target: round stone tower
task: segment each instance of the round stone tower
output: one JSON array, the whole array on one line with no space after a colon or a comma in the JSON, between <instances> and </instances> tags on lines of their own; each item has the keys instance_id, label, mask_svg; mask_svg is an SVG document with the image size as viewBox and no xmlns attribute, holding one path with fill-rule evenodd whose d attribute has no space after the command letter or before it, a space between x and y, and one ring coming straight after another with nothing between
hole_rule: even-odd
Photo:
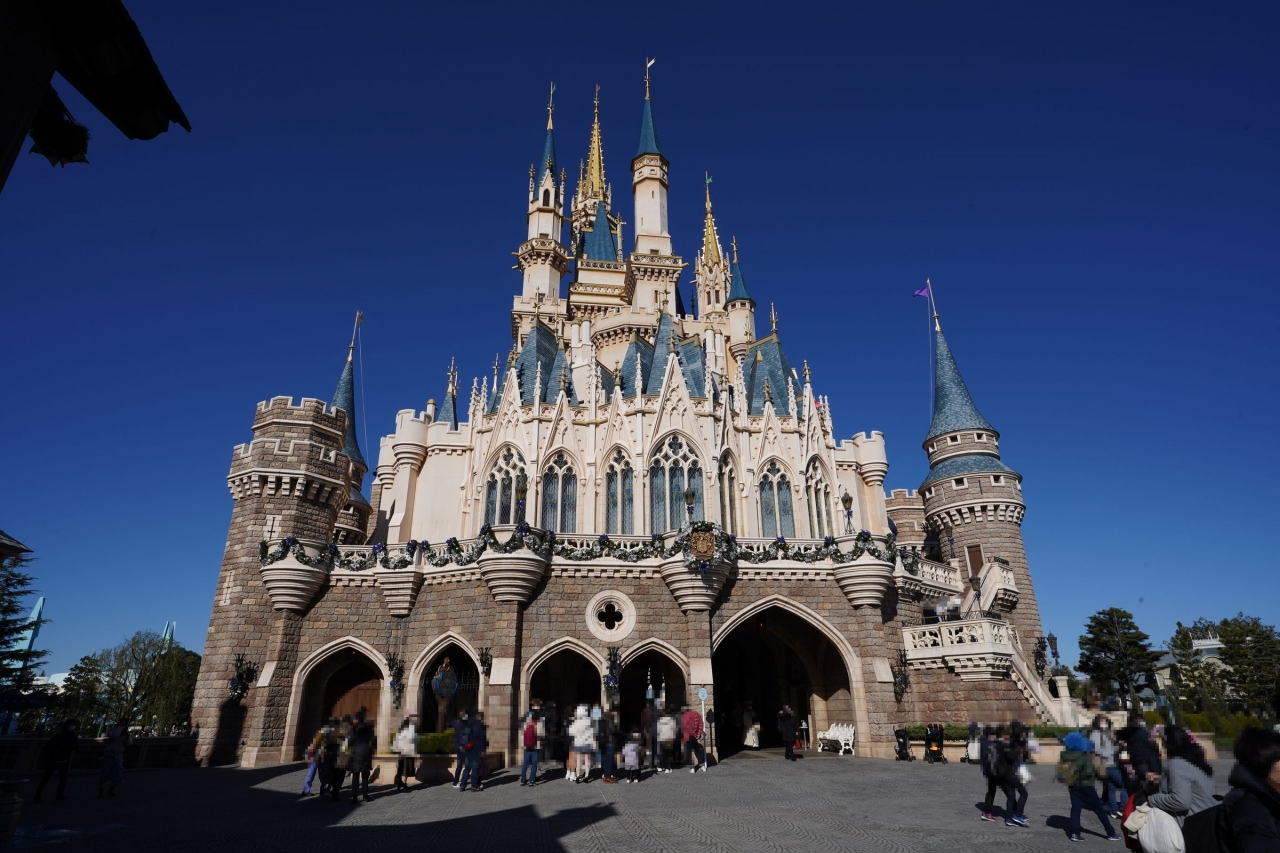
<instances>
[{"instance_id":1,"label":"round stone tower","mask_svg":"<svg viewBox=\"0 0 1280 853\"><path fill-rule=\"evenodd\" d=\"M977 410L940 327L935 324L935 376L933 418L923 446L929 458L930 472L918 490L923 501L926 527L938 546L932 557L957 563L965 576L983 573L983 566L994 565L984 576L983 599L987 606L998 600L1022 640L1024 654L1029 660L1042 628L1020 529L1025 507L1022 499L1021 476L1000 460L999 434ZM1011 575L1016 591L1000 584Z\"/></svg>"}]
</instances>

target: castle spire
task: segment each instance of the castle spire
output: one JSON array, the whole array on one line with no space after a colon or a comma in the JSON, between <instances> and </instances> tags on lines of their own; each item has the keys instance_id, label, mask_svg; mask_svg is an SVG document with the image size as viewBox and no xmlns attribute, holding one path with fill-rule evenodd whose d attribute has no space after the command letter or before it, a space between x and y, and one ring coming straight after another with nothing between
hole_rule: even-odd
<instances>
[{"instance_id":1,"label":"castle spire","mask_svg":"<svg viewBox=\"0 0 1280 853\"><path fill-rule=\"evenodd\" d=\"M710 193L710 185L713 179L709 174L705 174L705 214L703 248L704 261L709 266L721 263L721 255Z\"/></svg>"},{"instance_id":2,"label":"castle spire","mask_svg":"<svg viewBox=\"0 0 1280 853\"><path fill-rule=\"evenodd\" d=\"M603 200L606 194L602 145L602 141L599 117L599 96L600 86L597 84L595 93L594 112L588 158L586 166L587 196Z\"/></svg>"},{"instance_id":3,"label":"castle spire","mask_svg":"<svg viewBox=\"0 0 1280 853\"><path fill-rule=\"evenodd\" d=\"M990 423L977 410L940 327L935 327L934 392L933 415L926 442L942 434L959 430L975 428L995 431Z\"/></svg>"},{"instance_id":4,"label":"castle spire","mask_svg":"<svg viewBox=\"0 0 1280 853\"><path fill-rule=\"evenodd\" d=\"M447 376L447 385L444 397L444 404L435 420L448 423L450 431L458 431L458 422L456 402L457 392L457 381L456 360L452 357Z\"/></svg>"},{"instance_id":5,"label":"castle spire","mask_svg":"<svg viewBox=\"0 0 1280 853\"><path fill-rule=\"evenodd\" d=\"M553 127L554 96L555 84L551 83L547 110L548 114L543 154L538 173L540 177L549 173L554 183L557 171Z\"/></svg>"},{"instance_id":6,"label":"castle spire","mask_svg":"<svg viewBox=\"0 0 1280 853\"><path fill-rule=\"evenodd\" d=\"M643 103L641 132L639 145L636 156L647 154L662 155L652 113L652 102L650 96L650 82L649 69L657 59L646 58L645 77L645 98Z\"/></svg>"},{"instance_id":7,"label":"castle spire","mask_svg":"<svg viewBox=\"0 0 1280 853\"><path fill-rule=\"evenodd\" d=\"M343 452L348 456L352 463L367 471L368 467L361 453L357 439L356 422L356 413L354 403L354 376L353 361L356 333L363 320L362 312L357 312L355 324L347 358L331 403L333 407L342 408L347 416Z\"/></svg>"},{"instance_id":8,"label":"castle spire","mask_svg":"<svg viewBox=\"0 0 1280 853\"><path fill-rule=\"evenodd\" d=\"M754 305L754 301L750 296L746 288L743 274L739 265L737 241L735 236L731 241L732 249L731 277L730 289L725 303L741 300L746 301Z\"/></svg>"}]
</instances>

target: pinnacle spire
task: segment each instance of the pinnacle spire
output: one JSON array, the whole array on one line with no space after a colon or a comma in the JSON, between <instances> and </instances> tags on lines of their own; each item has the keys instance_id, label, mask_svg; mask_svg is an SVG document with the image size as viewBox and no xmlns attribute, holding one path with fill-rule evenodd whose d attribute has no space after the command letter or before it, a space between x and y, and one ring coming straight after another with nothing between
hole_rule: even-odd
<instances>
[{"instance_id":1,"label":"pinnacle spire","mask_svg":"<svg viewBox=\"0 0 1280 853\"><path fill-rule=\"evenodd\" d=\"M650 82L649 69L656 60L647 58L645 70L645 99L643 105L640 139L636 157L648 154L662 155L652 113L652 102L650 96Z\"/></svg>"},{"instance_id":2,"label":"pinnacle spire","mask_svg":"<svg viewBox=\"0 0 1280 853\"><path fill-rule=\"evenodd\" d=\"M703 256L708 266L718 264L722 261L710 193L710 185L713 178L707 173L705 179L706 183L704 236L703 245Z\"/></svg>"},{"instance_id":3,"label":"pinnacle spire","mask_svg":"<svg viewBox=\"0 0 1280 853\"><path fill-rule=\"evenodd\" d=\"M457 381L456 360L451 357L451 361L447 376L447 384L443 406L437 416L437 421L449 423L450 431L456 431L458 427L458 422L456 406L457 388Z\"/></svg>"},{"instance_id":4,"label":"pinnacle spire","mask_svg":"<svg viewBox=\"0 0 1280 853\"><path fill-rule=\"evenodd\" d=\"M538 167L538 176L539 180L549 172L554 182L557 171L553 127L554 96L555 84L552 82L547 109L548 119L547 117L546 135L542 157Z\"/></svg>"},{"instance_id":5,"label":"pinnacle spire","mask_svg":"<svg viewBox=\"0 0 1280 853\"><path fill-rule=\"evenodd\" d=\"M600 86L596 85L594 111L588 158L586 166L587 196L603 200L606 194L602 142L599 117L599 96Z\"/></svg>"},{"instance_id":6,"label":"pinnacle spire","mask_svg":"<svg viewBox=\"0 0 1280 853\"><path fill-rule=\"evenodd\" d=\"M347 416L343 451L354 464L367 470L368 466L361 453L357 439L356 420L356 412L354 402L354 376L353 357L355 346L355 333L362 322L362 314L358 312L348 355L330 406L343 409Z\"/></svg>"},{"instance_id":7,"label":"pinnacle spire","mask_svg":"<svg viewBox=\"0 0 1280 853\"><path fill-rule=\"evenodd\" d=\"M977 410L959 370L943 333L938 327L935 332L934 387L933 415L926 441L946 433L962 429L977 428L995 431L991 424Z\"/></svg>"},{"instance_id":8,"label":"pinnacle spire","mask_svg":"<svg viewBox=\"0 0 1280 853\"><path fill-rule=\"evenodd\" d=\"M743 274L739 264L736 237L732 241L732 261L730 271L730 288L726 298L726 303L741 300L749 301L754 306L754 301L747 291Z\"/></svg>"}]
</instances>

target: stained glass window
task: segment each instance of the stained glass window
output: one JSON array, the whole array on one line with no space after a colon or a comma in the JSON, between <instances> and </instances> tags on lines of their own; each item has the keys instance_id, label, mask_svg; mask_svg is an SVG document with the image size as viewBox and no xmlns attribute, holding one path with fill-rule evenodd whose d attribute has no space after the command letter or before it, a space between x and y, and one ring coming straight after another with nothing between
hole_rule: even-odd
<instances>
[{"instance_id":1,"label":"stained glass window","mask_svg":"<svg viewBox=\"0 0 1280 853\"><path fill-rule=\"evenodd\" d=\"M544 472L542 480L542 501L541 524L543 528L562 533L576 533L576 504L577 490L576 475L564 453L558 453Z\"/></svg>"},{"instance_id":2,"label":"stained glass window","mask_svg":"<svg viewBox=\"0 0 1280 853\"><path fill-rule=\"evenodd\" d=\"M633 533L633 473L630 463L619 449L614 455L606 472L606 533L628 535Z\"/></svg>"},{"instance_id":3,"label":"stained glass window","mask_svg":"<svg viewBox=\"0 0 1280 853\"><path fill-rule=\"evenodd\" d=\"M695 491L695 516L701 517L702 509L703 474L696 455L680 436L672 436L657 451L650 470L651 508L651 522L655 533L679 529L685 525L687 516L684 499L685 485L691 485Z\"/></svg>"},{"instance_id":4,"label":"stained glass window","mask_svg":"<svg viewBox=\"0 0 1280 853\"><path fill-rule=\"evenodd\" d=\"M515 477L525 472L525 462L522 455L513 448L507 447L495 462L492 468L486 486L484 520L490 524L511 524L513 519L514 487Z\"/></svg>"}]
</instances>

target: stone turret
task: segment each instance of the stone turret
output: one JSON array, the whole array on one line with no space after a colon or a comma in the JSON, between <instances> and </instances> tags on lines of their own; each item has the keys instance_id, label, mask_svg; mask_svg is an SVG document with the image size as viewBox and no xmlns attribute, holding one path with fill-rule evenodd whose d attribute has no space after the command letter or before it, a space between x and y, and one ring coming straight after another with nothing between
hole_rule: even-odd
<instances>
[{"instance_id":1,"label":"stone turret","mask_svg":"<svg viewBox=\"0 0 1280 853\"><path fill-rule=\"evenodd\" d=\"M965 576L979 572L984 564L995 559L1006 561L1018 588L1017 606L1008 616L1019 632L1025 650L1031 648L1042 629L1020 529L1025 507L1022 498L1021 475L1000 460L998 431L978 412L940 327L935 326L935 387L932 423L923 445L929 459L930 472L918 490L923 500L926 527L939 544L933 557L946 561L957 560Z\"/></svg>"},{"instance_id":2,"label":"stone turret","mask_svg":"<svg viewBox=\"0 0 1280 853\"><path fill-rule=\"evenodd\" d=\"M193 722L199 729L198 757L204 764L250 764L280 760L269 748L282 745L293 669L297 662L296 640L300 614L323 583L325 571L304 566L291 557L272 565L281 585L260 566L260 543L294 537L314 553L331 540L340 511L349 506L353 471L364 472L362 458L357 466L344 449L349 431L346 411L309 398L296 403L286 396L258 404L253 425L253 441L235 447L228 482L235 503L196 690ZM230 698L228 686L239 653L256 669L256 678L244 699ZM241 741L256 745L242 752Z\"/></svg>"}]
</instances>

